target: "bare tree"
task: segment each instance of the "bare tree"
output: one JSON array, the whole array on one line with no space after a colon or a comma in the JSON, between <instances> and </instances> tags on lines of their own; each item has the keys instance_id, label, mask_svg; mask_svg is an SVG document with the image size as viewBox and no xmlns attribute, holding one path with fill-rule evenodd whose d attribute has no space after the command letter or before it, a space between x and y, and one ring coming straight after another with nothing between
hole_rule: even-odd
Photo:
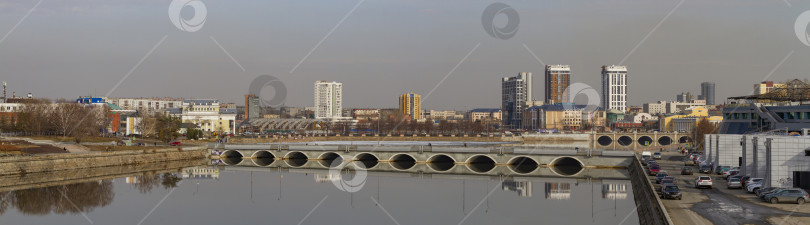
<instances>
[{"instance_id":1,"label":"bare tree","mask_svg":"<svg viewBox=\"0 0 810 225\"><path fill-rule=\"evenodd\" d=\"M60 135L65 136L71 136L71 132L73 132L76 128L80 120L84 120L87 118L82 118L82 116L87 115L83 111L83 106L77 103L57 103L50 108L49 113L51 121L53 122Z\"/></svg>"},{"instance_id":2,"label":"bare tree","mask_svg":"<svg viewBox=\"0 0 810 225\"><path fill-rule=\"evenodd\" d=\"M157 128L157 118L152 114L144 114L136 124L135 129L139 132L140 132L143 137L152 137L156 134Z\"/></svg>"}]
</instances>

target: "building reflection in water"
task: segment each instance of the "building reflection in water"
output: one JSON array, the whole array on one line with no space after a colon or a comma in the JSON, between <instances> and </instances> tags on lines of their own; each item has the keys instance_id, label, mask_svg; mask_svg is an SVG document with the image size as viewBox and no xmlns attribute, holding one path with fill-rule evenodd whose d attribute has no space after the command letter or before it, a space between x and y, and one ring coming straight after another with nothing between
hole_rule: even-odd
<instances>
[{"instance_id":1,"label":"building reflection in water","mask_svg":"<svg viewBox=\"0 0 810 225\"><path fill-rule=\"evenodd\" d=\"M324 174L314 174L314 178L315 182L320 183L329 183L333 181L337 181L342 179L342 178L341 174L335 174L328 173Z\"/></svg>"},{"instance_id":2,"label":"building reflection in water","mask_svg":"<svg viewBox=\"0 0 810 225\"><path fill-rule=\"evenodd\" d=\"M529 181L522 181L506 180L502 182L502 189L505 191L513 191L518 193L518 196L523 197L529 198L532 197L533 188L532 187L532 183Z\"/></svg>"},{"instance_id":3,"label":"building reflection in water","mask_svg":"<svg viewBox=\"0 0 810 225\"><path fill-rule=\"evenodd\" d=\"M545 183L545 198L548 199L563 200L567 200L571 198L571 184L569 183Z\"/></svg>"},{"instance_id":4,"label":"building reflection in water","mask_svg":"<svg viewBox=\"0 0 810 225\"><path fill-rule=\"evenodd\" d=\"M607 199L616 200L616 199L623 200L627 198L628 196L628 192L627 185L625 184L602 184L602 197L603 199Z\"/></svg>"},{"instance_id":5,"label":"building reflection in water","mask_svg":"<svg viewBox=\"0 0 810 225\"><path fill-rule=\"evenodd\" d=\"M4 213L10 208L14 208L23 214L28 215L71 214L76 214L90 212L99 207L103 207L109 205L113 200L115 195L113 189L113 185L111 180L96 181L56 186L40 188L36 188L4 192L0 192L0 214Z\"/></svg>"},{"instance_id":6,"label":"building reflection in water","mask_svg":"<svg viewBox=\"0 0 810 225\"><path fill-rule=\"evenodd\" d=\"M219 169L212 167L193 167L187 168L182 170L181 175L183 179L198 180L210 180L208 179L218 180L220 175Z\"/></svg>"}]
</instances>

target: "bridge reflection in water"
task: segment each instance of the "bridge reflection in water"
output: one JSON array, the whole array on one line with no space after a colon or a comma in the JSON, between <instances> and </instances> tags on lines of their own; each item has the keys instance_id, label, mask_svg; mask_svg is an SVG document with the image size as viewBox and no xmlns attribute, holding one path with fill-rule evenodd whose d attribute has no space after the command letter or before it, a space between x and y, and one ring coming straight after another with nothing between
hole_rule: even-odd
<instances>
[{"instance_id":1,"label":"bridge reflection in water","mask_svg":"<svg viewBox=\"0 0 810 225\"><path fill-rule=\"evenodd\" d=\"M366 171L369 176L386 177L413 177L421 179L481 180L498 180L502 190L514 192L520 197L529 198L533 197L534 189L534 183L540 183L543 189L545 199L556 200L571 200L574 187L592 186L593 192L601 191L601 199L618 200L624 200L632 196L631 182L625 169L599 169L583 168L574 176L560 176L551 171L551 168L537 168L530 173L516 174L517 173L490 175L477 173L472 169L458 173L449 173L423 172L432 166L429 164L418 164L406 171L393 171L397 166L392 165L388 167L377 165ZM225 171L231 171L273 173L313 174L314 183L330 183L342 180L352 180L362 167L360 162L344 162L331 164L321 161L304 163L298 168L282 166L288 163L273 162L269 165L282 165L277 167L246 166L246 163L239 163L240 166L225 166L223 162L218 160L213 160L212 163L218 165ZM336 169L335 165L340 164L340 173L330 173L329 167L323 169L322 164L333 165L331 169ZM500 168L505 171L505 167L497 166L493 170ZM310 165L314 168L301 168ZM338 162L336 158L333 162Z\"/></svg>"}]
</instances>

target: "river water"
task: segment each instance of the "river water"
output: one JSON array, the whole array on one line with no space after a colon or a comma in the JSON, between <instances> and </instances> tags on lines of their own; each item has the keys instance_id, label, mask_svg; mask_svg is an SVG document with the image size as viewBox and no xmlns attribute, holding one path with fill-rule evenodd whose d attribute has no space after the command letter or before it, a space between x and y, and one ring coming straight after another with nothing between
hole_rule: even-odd
<instances>
[{"instance_id":1,"label":"river water","mask_svg":"<svg viewBox=\"0 0 810 225\"><path fill-rule=\"evenodd\" d=\"M0 192L0 224L276 224L552 224L639 224L629 180L581 179L558 177L514 177L510 176L436 175L413 173L369 173L319 170L303 170L253 167L201 166L182 169L178 172L152 174L55 186Z\"/></svg>"}]
</instances>

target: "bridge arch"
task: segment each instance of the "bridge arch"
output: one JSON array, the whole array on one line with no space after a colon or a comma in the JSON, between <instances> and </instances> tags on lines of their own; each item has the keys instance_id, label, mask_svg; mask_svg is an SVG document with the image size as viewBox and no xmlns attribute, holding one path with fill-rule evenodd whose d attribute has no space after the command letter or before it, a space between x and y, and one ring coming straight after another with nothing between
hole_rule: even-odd
<instances>
[{"instance_id":1,"label":"bridge arch","mask_svg":"<svg viewBox=\"0 0 810 225\"><path fill-rule=\"evenodd\" d=\"M658 143L661 145L671 145L673 141L671 137L667 136L663 136L658 139Z\"/></svg>"},{"instance_id":2,"label":"bridge arch","mask_svg":"<svg viewBox=\"0 0 810 225\"><path fill-rule=\"evenodd\" d=\"M428 158L426 163L428 167L438 172L444 172L449 170L455 167L456 160L452 157L448 155L444 154L437 154Z\"/></svg>"},{"instance_id":3,"label":"bridge arch","mask_svg":"<svg viewBox=\"0 0 810 225\"><path fill-rule=\"evenodd\" d=\"M678 142L682 144L685 143L691 142L691 138L687 136L681 136L678 141Z\"/></svg>"},{"instance_id":4,"label":"bridge arch","mask_svg":"<svg viewBox=\"0 0 810 225\"><path fill-rule=\"evenodd\" d=\"M618 138L617 143L622 146L628 146L632 144L633 143L633 139L631 137L627 136L622 136Z\"/></svg>"},{"instance_id":5,"label":"bridge arch","mask_svg":"<svg viewBox=\"0 0 810 225\"><path fill-rule=\"evenodd\" d=\"M300 167L307 163L308 157L304 153L296 151L292 152L289 152L285 157L287 160L287 164L292 167Z\"/></svg>"},{"instance_id":6,"label":"bridge arch","mask_svg":"<svg viewBox=\"0 0 810 225\"><path fill-rule=\"evenodd\" d=\"M535 160L529 157L523 156L518 156L509 160L509 167L513 172L521 174L525 174L530 173L534 171L539 167L539 163Z\"/></svg>"},{"instance_id":7,"label":"bridge arch","mask_svg":"<svg viewBox=\"0 0 810 225\"><path fill-rule=\"evenodd\" d=\"M474 172L481 173L485 173L490 171L494 169L496 165L496 161L490 157L486 155L482 155L480 154L478 155L474 155L472 156L466 161L468 168Z\"/></svg>"},{"instance_id":8,"label":"bridge arch","mask_svg":"<svg viewBox=\"0 0 810 225\"><path fill-rule=\"evenodd\" d=\"M397 154L393 156L392 156L390 160L389 161L392 166L397 169L402 170L406 170L412 168L416 165L416 159L412 156L408 154Z\"/></svg>"},{"instance_id":9,"label":"bridge arch","mask_svg":"<svg viewBox=\"0 0 810 225\"><path fill-rule=\"evenodd\" d=\"M640 146L644 146L653 145L654 143L653 139L649 136L648 136L645 135L638 138L637 142Z\"/></svg>"},{"instance_id":10,"label":"bridge arch","mask_svg":"<svg viewBox=\"0 0 810 225\"><path fill-rule=\"evenodd\" d=\"M236 165L242 162L244 157L241 152L234 150L226 150L226 151L222 153L221 158L222 158L222 162L226 165Z\"/></svg>"},{"instance_id":11,"label":"bridge arch","mask_svg":"<svg viewBox=\"0 0 810 225\"><path fill-rule=\"evenodd\" d=\"M275 158L275 157L271 152L267 151L257 151L253 153L250 158Z\"/></svg>"},{"instance_id":12,"label":"bridge arch","mask_svg":"<svg viewBox=\"0 0 810 225\"><path fill-rule=\"evenodd\" d=\"M255 151L251 156L251 161L256 165L260 167L270 166L268 165L272 164L275 159L275 157L271 152L267 151Z\"/></svg>"},{"instance_id":13,"label":"bridge arch","mask_svg":"<svg viewBox=\"0 0 810 225\"><path fill-rule=\"evenodd\" d=\"M352 161L358 161L362 163L365 168L369 169L374 167L378 165L379 163L379 159L377 156L370 153L361 153L356 155L355 155Z\"/></svg>"},{"instance_id":14,"label":"bridge arch","mask_svg":"<svg viewBox=\"0 0 810 225\"><path fill-rule=\"evenodd\" d=\"M319 163L323 166L325 167L332 168L337 167L344 162L343 157L336 153L332 152L325 152L318 156Z\"/></svg>"},{"instance_id":15,"label":"bridge arch","mask_svg":"<svg viewBox=\"0 0 810 225\"><path fill-rule=\"evenodd\" d=\"M597 143L602 146L607 146L613 143L613 139L611 137L607 136L601 136L597 139Z\"/></svg>"},{"instance_id":16,"label":"bridge arch","mask_svg":"<svg viewBox=\"0 0 810 225\"><path fill-rule=\"evenodd\" d=\"M578 159L573 157L566 156L562 156L556 158L549 164L552 171L556 174L562 176L574 176L578 174L584 170L584 163Z\"/></svg>"}]
</instances>

